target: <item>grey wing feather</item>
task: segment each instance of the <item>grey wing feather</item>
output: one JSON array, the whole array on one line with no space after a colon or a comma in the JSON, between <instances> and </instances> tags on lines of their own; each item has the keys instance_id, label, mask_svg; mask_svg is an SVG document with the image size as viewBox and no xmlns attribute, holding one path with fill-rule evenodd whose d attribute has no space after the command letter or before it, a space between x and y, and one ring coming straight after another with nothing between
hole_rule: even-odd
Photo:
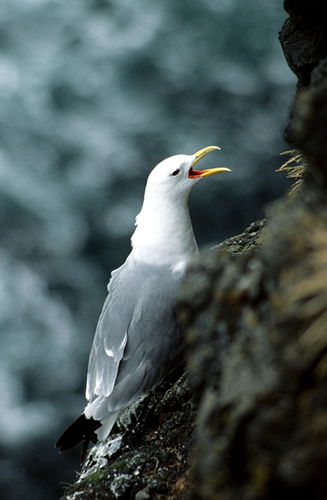
<instances>
[{"instance_id":1,"label":"grey wing feather","mask_svg":"<svg viewBox=\"0 0 327 500\"><path fill-rule=\"evenodd\" d=\"M124 350L127 340L128 319L124 322L123 317L119 313L121 306L119 299L115 292L116 284L120 287L120 283L124 281L124 265L113 272L108 288L109 293L104 304L97 326L90 355L88 368L86 392L86 398L91 401L94 396L101 394L107 397L112 391L117 375L119 364L123 356ZM130 313L131 315L132 308L125 309L127 319Z\"/></svg>"},{"instance_id":2,"label":"grey wing feather","mask_svg":"<svg viewBox=\"0 0 327 500\"><path fill-rule=\"evenodd\" d=\"M165 376L180 363L183 344L181 334L176 321L174 309L174 295L181 278L179 273L172 273L171 269L137 263L127 260L123 266L113 273L109 286L109 294L104 305L98 324L89 362L87 389L87 398L91 400L100 395L105 396L108 411L113 412L127 406L142 394L155 387Z\"/></svg>"}]
</instances>

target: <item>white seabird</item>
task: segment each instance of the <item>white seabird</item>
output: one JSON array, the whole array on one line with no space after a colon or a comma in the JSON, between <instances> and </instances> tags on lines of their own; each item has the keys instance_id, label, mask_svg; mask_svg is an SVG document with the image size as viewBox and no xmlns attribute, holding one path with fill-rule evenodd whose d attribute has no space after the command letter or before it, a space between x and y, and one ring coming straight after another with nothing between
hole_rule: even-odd
<instances>
[{"instance_id":1,"label":"white seabird","mask_svg":"<svg viewBox=\"0 0 327 500\"><path fill-rule=\"evenodd\" d=\"M200 180L211 175L231 171L227 168L217 168L206 170L194 170L195 164L208 153L221 148L209 146L192 155L177 155L164 160L153 169L147 180L142 208L136 219L136 228L131 240L133 249L124 264L112 273L108 288L108 295L99 319L90 355L87 375L86 396L88 402L82 415L73 422L58 440L55 446L61 452L68 450L79 442L83 441L82 458L83 462L90 438L95 431L99 440L105 440L116 421L125 409L142 395L153 389L171 372L178 367L182 360L183 338L176 320L175 307L175 293L181 281L187 263L198 251L189 214L188 201L190 192Z\"/></svg>"}]
</instances>

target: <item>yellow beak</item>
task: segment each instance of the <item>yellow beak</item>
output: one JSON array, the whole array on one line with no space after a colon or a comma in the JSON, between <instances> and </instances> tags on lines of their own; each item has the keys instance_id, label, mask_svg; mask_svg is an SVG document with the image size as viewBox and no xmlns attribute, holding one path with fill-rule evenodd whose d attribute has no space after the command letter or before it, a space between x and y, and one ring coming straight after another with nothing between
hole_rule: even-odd
<instances>
[{"instance_id":1,"label":"yellow beak","mask_svg":"<svg viewBox=\"0 0 327 500\"><path fill-rule=\"evenodd\" d=\"M195 159L189 171L189 178L207 177L208 176L220 173L226 172L230 172L231 170L227 168L223 167L211 169L204 170L200 171L201 170L193 170L193 168L197 162L201 160L205 155L214 150L220 150L220 148L216 146L209 146L195 153Z\"/></svg>"}]
</instances>

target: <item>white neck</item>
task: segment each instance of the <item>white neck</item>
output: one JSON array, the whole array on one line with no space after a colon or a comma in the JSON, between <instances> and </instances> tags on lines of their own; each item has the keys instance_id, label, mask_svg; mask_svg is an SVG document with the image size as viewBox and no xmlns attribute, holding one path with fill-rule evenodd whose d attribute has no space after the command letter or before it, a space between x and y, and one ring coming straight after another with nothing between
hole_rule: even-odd
<instances>
[{"instance_id":1,"label":"white neck","mask_svg":"<svg viewBox=\"0 0 327 500\"><path fill-rule=\"evenodd\" d=\"M141 261L156 265L171 265L176 268L183 267L192 256L199 251L194 235L189 213L188 204L188 196L181 198L173 203L166 198L159 195L148 197L146 191L142 208L140 213L136 219L136 229L131 239L133 249L132 253L134 258Z\"/></svg>"}]
</instances>

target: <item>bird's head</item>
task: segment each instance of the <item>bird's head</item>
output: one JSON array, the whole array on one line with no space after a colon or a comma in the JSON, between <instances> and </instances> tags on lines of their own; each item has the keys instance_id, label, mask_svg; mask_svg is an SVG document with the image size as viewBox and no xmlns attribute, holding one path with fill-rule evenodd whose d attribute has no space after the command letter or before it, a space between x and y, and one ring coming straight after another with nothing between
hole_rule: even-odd
<instances>
[{"instance_id":1,"label":"bird's head","mask_svg":"<svg viewBox=\"0 0 327 500\"><path fill-rule=\"evenodd\" d=\"M192 228L187 201L192 188L202 179L214 174L231 171L223 167L204 170L196 170L195 165L208 153L219 148L215 146L209 146L192 155L178 155L168 158L160 163L153 169L148 178L142 209L136 219L136 229L132 237L133 254L135 259L141 260L150 263L175 265L182 262L184 264L190 256L197 252L197 247Z\"/></svg>"},{"instance_id":2,"label":"bird's head","mask_svg":"<svg viewBox=\"0 0 327 500\"><path fill-rule=\"evenodd\" d=\"M202 170L196 170L194 167L205 155L212 151L221 149L216 146L209 146L199 151L192 155L176 155L168 158L159 163L152 171L148 177L147 186L147 190L158 195L160 193L172 198L187 197L194 186L201 180L206 177L216 174L230 171L230 169L224 167Z\"/></svg>"}]
</instances>

